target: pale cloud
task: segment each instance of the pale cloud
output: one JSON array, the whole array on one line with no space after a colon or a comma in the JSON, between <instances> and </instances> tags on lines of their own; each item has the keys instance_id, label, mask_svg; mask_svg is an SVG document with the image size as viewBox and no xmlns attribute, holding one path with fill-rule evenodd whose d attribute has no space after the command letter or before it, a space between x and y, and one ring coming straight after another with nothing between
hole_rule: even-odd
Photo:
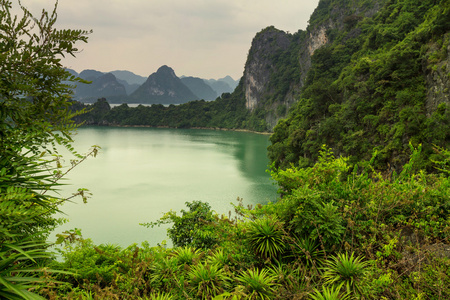
<instances>
[{"instance_id":1,"label":"pale cloud","mask_svg":"<svg viewBox=\"0 0 450 300\"><path fill-rule=\"evenodd\" d=\"M75 59L71 58L64 60L65 64L79 72L84 69L94 69L102 71L110 71L118 69L126 69L145 76L155 72L158 67L165 64L171 66L178 75L187 75L208 78L217 78L229 75L237 79L242 75L247 54L255 34L266 27L272 25L279 29L293 33L300 29L306 29L308 19L317 5L318 0L260 0L256 1L234 0L119 0L59 0L57 27L64 28L93 30L88 43L77 45L84 50ZM36 14L43 8L52 10L54 2L49 0L22 0L23 4Z\"/></svg>"}]
</instances>

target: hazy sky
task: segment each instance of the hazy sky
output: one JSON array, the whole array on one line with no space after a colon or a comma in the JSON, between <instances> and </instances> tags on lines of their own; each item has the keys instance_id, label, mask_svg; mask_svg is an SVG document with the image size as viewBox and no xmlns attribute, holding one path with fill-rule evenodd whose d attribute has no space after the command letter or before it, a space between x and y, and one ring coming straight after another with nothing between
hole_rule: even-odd
<instances>
[{"instance_id":1,"label":"hazy sky","mask_svg":"<svg viewBox=\"0 0 450 300\"><path fill-rule=\"evenodd\" d=\"M83 51L76 58L64 60L65 65L79 72L85 69L95 69L100 71L127 70L146 77L163 65L167 65L173 68L178 76L182 75L216 79L229 75L236 79L242 76L246 59L252 40L256 33L268 26L272 25L279 29L293 33L301 29L305 29L310 16L317 5L319 0L134 0L59 0L57 28L94 30L87 44L81 43L77 46ZM22 0L23 5L29 8L34 13L39 14L42 8L53 9L54 0Z\"/></svg>"}]
</instances>

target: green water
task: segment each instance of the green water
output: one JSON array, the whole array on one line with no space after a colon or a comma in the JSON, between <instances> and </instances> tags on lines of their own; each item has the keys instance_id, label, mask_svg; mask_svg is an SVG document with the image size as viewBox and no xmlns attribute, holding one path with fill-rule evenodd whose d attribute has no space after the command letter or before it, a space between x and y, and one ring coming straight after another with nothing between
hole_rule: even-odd
<instances>
[{"instance_id":1,"label":"green water","mask_svg":"<svg viewBox=\"0 0 450 300\"><path fill-rule=\"evenodd\" d=\"M184 202L196 200L208 202L216 212L227 215L238 197L243 198L245 204L263 204L277 199L276 187L266 170L268 163L266 148L269 144L268 136L243 132L199 130L138 128L85 127L79 129L75 141L75 148L80 152L85 152L94 144L102 147L97 158L90 158L68 174L64 183L69 184L62 189L62 195L69 195L81 187L89 189L93 194L86 205L79 198L73 203L66 203L62 208L69 222L58 228L57 232L81 227L83 236L91 239L96 243L111 243L126 246L148 240L152 246L166 239L166 227L148 229L138 224L157 220L166 212L172 209L177 212L186 208Z\"/></svg>"}]
</instances>

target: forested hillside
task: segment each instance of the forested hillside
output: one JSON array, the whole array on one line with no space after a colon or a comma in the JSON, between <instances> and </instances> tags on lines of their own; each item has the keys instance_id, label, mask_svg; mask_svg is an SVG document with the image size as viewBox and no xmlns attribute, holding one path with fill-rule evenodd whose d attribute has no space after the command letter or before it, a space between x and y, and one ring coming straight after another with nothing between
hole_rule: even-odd
<instances>
[{"instance_id":1,"label":"forested hillside","mask_svg":"<svg viewBox=\"0 0 450 300\"><path fill-rule=\"evenodd\" d=\"M327 35L334 41L314 51L312 65L297 103L286 119L280 121L275 128L269 153L276 166L287 166L292 163L302 166L307 166L317 159L319 150L324 143L331 146L337 154L351 156L353 160L369 159L374 148L378 153L375 164L396 169L406 161L409 154L408 142L414 145L424 144L424 157L431 157L433 145L447 146L450 140L449 56L450 22L448 1L388 1L373 18L362 18L354 14L347 18L343 30L332 30ZM338 1L322 1L313 17L324 19ZM313 18L310 23L317 22Z\"/></svg>"}]
</instances>

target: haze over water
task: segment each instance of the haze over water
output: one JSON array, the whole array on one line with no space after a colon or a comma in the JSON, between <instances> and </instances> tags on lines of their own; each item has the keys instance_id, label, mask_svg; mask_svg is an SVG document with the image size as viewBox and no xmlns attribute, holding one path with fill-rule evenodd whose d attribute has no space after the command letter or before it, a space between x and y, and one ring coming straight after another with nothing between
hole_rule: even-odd
<instances>
[{"instance_id":1,"label":"haze over water","mask_svg":"<svg viewBox=\"0 0 450 300\"><path fill-rule=\"evenodd\" d=\"M59 228L57 232L80 227L84 238L92 238L95 244L110 243L125 246L147 240L153 246L167 239L165 226L148 229L139 225L139 223L155 221L171 209L178 212L182 209L187 209L184 203L196 200L208 202L216 212L227 215L233 208L230 203L236 204L237 197L244 198L244 204L263 204L277 199L276 187L266 170L268 163L266 148L269 144L268 136L244 132L200 130L137 128L85 127L79 129L75 141L75 147L80 153L85 152L93 145L98 145L102 148L97 158L90 158L71 172L64 183L69 183L62 190L63 195L69 195L81 187L89 189L93 194L86 205L79 198L73 203L65 204L62 209L70 221Z\"/></svg>"}]
</instances>

